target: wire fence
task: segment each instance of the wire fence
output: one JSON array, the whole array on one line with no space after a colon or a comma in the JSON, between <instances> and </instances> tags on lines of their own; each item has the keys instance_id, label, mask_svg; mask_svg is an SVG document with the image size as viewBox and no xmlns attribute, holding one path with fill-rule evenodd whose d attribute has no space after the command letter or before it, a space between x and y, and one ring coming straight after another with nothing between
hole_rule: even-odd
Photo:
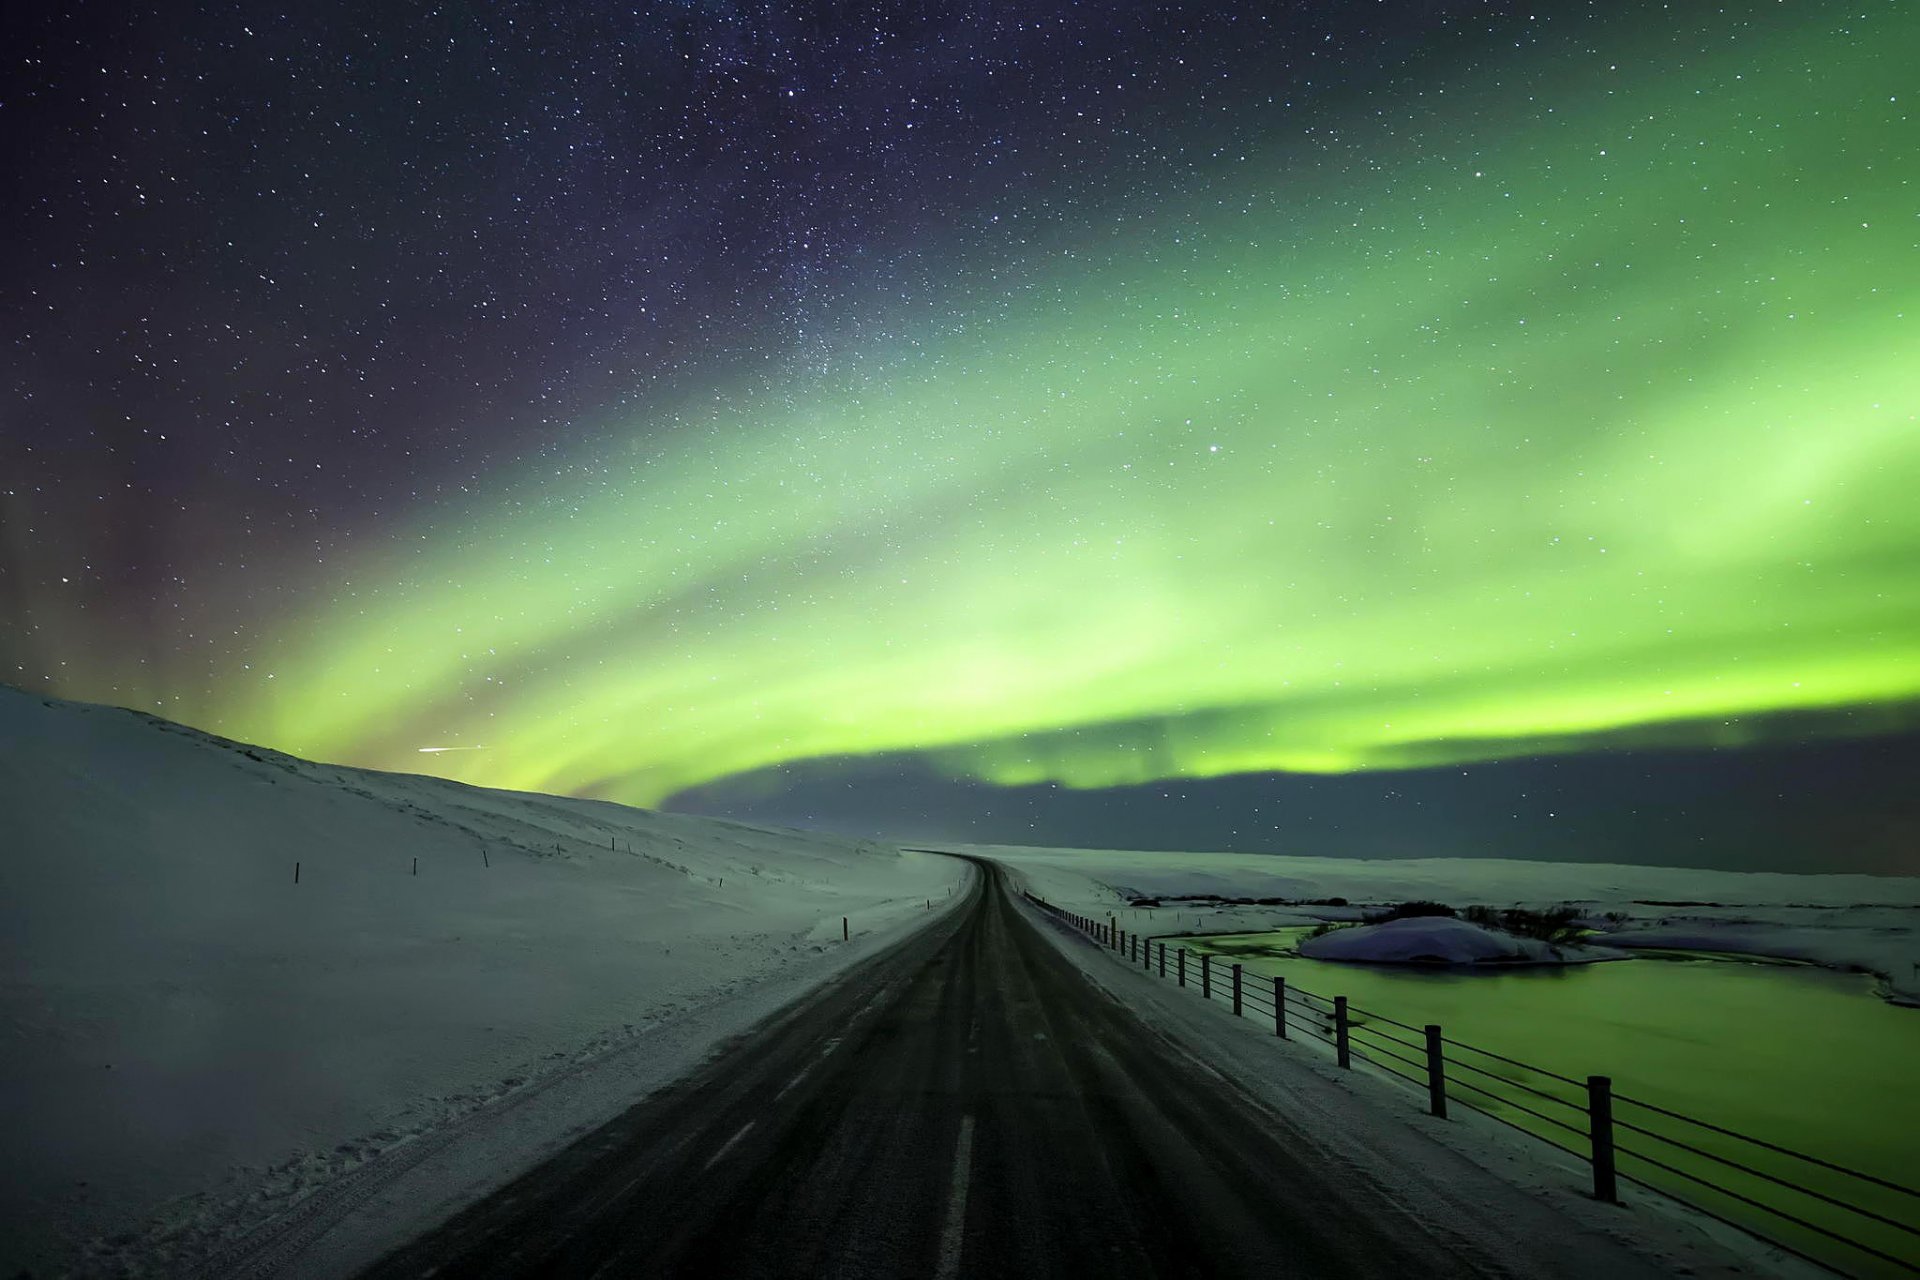
<instances>
[{"instance_id":1,"label":"wire fence","mask_svg":"<svg viewBox=\"0 0 1920 1280\"><path fill-rule=\"evenodd\" d=\"M1610 1077L1594 1075L1579 1079L1447 1037L1439 1025L1415 1025L1301 988L1279 976L1249 973L1243 965L1123 929L1115 922L1074 913L1028 893L1025 899L1133 965L1230 1009L1233 1016L1263 1021L1282 1039L1305 1038L1328 1047L1341 1068L1365 1067L1421 1091L1430 1115L1447 1119L1450 1106L1461 1106L1558 1149L1589 1166L1594 1197L1617 1204L1622 1182L1656 1193L1824 1269L1846 1276L1920 1275L1920 1189L1749 1135L1615 1091Z\"/></svg>"}]
</instances>

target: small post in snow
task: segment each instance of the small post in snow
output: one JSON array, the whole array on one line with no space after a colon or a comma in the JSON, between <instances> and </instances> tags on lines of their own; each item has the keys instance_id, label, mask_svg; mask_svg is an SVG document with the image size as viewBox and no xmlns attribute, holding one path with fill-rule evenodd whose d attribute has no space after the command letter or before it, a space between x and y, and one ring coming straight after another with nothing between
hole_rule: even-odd
<instances>
[{"instance_id":1,"label":"small post in snow","mask_svg":"<svg viewBox=\"0 0 1920 1280\"><path fill-rule=\"evenodd\" d=\"M418 860L417 856L412 859L412 875L417 877L418 865Z\"/></svg>"},{"instance_id":2,"label":"small post in snow","mask_svg":"<svg viewBox=\"0 0 1920 1280\"><path fill-rule=\"evenodd\" d=\"M1348 998L1344 996L1335 996L1334 1003L1337 1061L1341 1068L1351 1069L1350 1042L1350 1024L1348 1006Z\"/></svg>"},{"instance_id":3,"label":"small post in snow","mask_svg":"<svg viewBox=\"0 0 1920 1280\"><path fill-rule=\"evenodd\" d=\"M1447 1118L1447 1098L1445 1090L1444 1062L1441 1027L1435 1024L1427 1024L1424 1028L1426 1047L1430 1113L1437 1118Z\"/></svg>"},{"instance_id":4,"label":"small post in snow","mask_svg":"<svg viewBox=\"0 0 1920 1280\"><path fill-rule=\"evenodd\" d=\"M1588 1076L1588 1109L1590 1120L1591 1160L1595 1198L1606 1203L1618 1203L1616 1182L1613 1131L1611 1080L1609 1076Z\"/></svg>"},{"instance_id":5,"label":"small post in snow","mask_svg":"<svg viewBox=\"0 0 1920 1280\"><path fill-rule=\"evenodd\" d=\"M300 862L296 860L294 872L294 882L297 886L300 881L300 870L301 866Z\"/></svg>"},{"instance_id":6,"label":"small post in snow","mask_svg":"<svg viewBox=\"0 0 1920 1280\"><path fill-rule=\"evenodd\" d=\"M850 929L848 917L843 917L843 941L850 940Z\"/></svg>"},{"instance_id":7,"label":"small post in snow","mask_svg":"<svg viewBox=\"0 0 1920 1280\"><path fill-rule=\"evenodd\" d=\"M481 846L481 850L483 858L483 868L490 868L490 862L488 858L488 854L485 846Z\"/></svg>"},{"instance_id":8,"label":"small post in snow","mask_svg":"<svg viewBox=\"0 0 1920 1280\"><path fill-rule=\"evenodd\" d=\"M1232 999L1233 1013L1236 1018L1242 1016L1242 964L1236 962L1232 967Z\"/></svg>"},{"instance_id":9,"label":"small post in snow","mask_svg":"<svg viewBox=\"0 0 1920 1280\"><path fill-rule=\"evenodd\" d=\"M1273 995L1275 1014L1275 1035L1281 1038L1288 1038L1285 1011L1286 987L1284 977L1276 975L1273 980Z\"/></svg>"}]
</instances>

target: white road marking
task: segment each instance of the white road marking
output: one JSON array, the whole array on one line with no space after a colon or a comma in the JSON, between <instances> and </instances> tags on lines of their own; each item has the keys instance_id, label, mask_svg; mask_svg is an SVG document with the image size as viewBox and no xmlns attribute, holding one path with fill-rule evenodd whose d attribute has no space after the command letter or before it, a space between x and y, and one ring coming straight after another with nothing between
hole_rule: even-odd
<instances>
[{"instance_id":1,"label":"white road marking","mask_svg":"<svg viewBox=\"0 0 1920 1280\"><path fill-rule=\"evenodd\" d=\"M756 1125L757 1121L749 1121L744 1125L715 1152L703 1166L703 1171L710 1169L720 1160Z\"/></svg>"},{"instance_id":2,"label":"white road marking","mask_svg":"<svg viewBox=\"0 0 1920 1280\"><path fill-rule=\"evenodd\" d=\"M951 1280L959 1274L969 1184L974 1123L973 1116L965 1116L960 1127L947 1215L941 1237L938 1261L935 1274L937 1280Z\"/></svg>"},{"instance_id":3,"label":"white road marking","mask_svg":"<svg viewBox=\"0 0 1920 1280\"><path fill-rule=\"evenodd\" d=\"M787 1082L774 1097L776 1102L808 1077L817 1065L841 1043L841 1038L836 1037L827 1041L813 1063L809 1064Z\"/></svg>"}]
</instances>

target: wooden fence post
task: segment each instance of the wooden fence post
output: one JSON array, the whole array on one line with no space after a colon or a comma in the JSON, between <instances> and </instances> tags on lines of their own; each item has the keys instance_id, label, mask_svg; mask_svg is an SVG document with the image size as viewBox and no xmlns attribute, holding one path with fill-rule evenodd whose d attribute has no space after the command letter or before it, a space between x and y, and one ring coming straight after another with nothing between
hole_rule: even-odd
<instances>
[{"instance_id":1,"label":"wooden fence post","mask_svg":"<svg viewBox=\"0 0 1920 1280\"><path fill-rule=\"evenodd\" d=\"M1424 1027L1425 1034L1430 1112L1434 1117L1447 1118L1447 1098L1445 1087L1444 1062L1441 1027L1434 1024L1429 1024Z\"/></svg>"},{"instance_id":2,"label":"wooden fence post","mask_svg":"<svg viewBox=\"0 0 1920 1280\"><path fill-rule=\"evenodd\" d=\"M1276 975L1273 980L1273 994L1275 1013L1275 1034L1282 1039L1288 1037L1285 1013L1286 986L1284 977Z\"/></svg>"},{"instance_id":3,"label":"wooden fence post","mask_svg":"<svg viewBox=\"0 0 1920 1280\"><path fill-rule=\"evenodd\" d=\"M1232 967L1232 999L1233 1013L1235 1017L1242 1017L1242 964L1236 962Z\"/></svg>"},{"instance_id":4,"label":"wooden fence post","mask_svg":"<svg viewBox=\"0 0 1920 1280\"><path fill-rule=\"evenodd\" d=\"M1204 999L1211 999L1211 953L1209 952L1201 955L1202 971L1201 975L1202 979L1201 991Z\"/></svg>"},{"instance_id":5,"label":"wooden fence post","mask_svg":"<svg viewBox=\"0 0 1920 1280\"><path fill-rule=\"evenodd\" d=\"M850 940L850 929L848 917L843 917L843 941Z\"/></svg>"},{"instance_id":6,"label":"wooden fence post","mask_svg":"<svg viewBox=\"0 0 1920 1280\"><path fill-rule=\"evenodd\" d=\"M1618 1203L1616 1180L1612 1114L1611 1077L1594 1075L1587 1078L1588 1109L1590 1121L1591 1157L1595 1198L1607 1203Z\"/></svg>"},{"instance_id":7,"label":"wooden fence post","mask_svg":"<svg viewBox=\"0 0 1920 1280\"><path fill-rule=\"evenodd\" d=\"M294 883L298 886L300 879L301 863L296 859L294 874Z\"/></svg>"},{"instance_id":8,"label":"wooden fence post","mask_svg":"<svg viewBox=\"0 0 1920 1280\"><path fill-rule=\"evenodd\" d=\"M1177 978L1179 987L1184 988L1187 984L1186 975L1188 950L1183 947L1177 949Z\"/></svg>"},{"instance_id":9,"label":"wooden fence post","mask_svg":"<svg viewBox=\"0 0 1920 1280\"><path fill-rule=\"evenodd\" d=\"M1166 945L1162 941L1158 946L1158 976L1163 979L1166 977Z\"/></svg>"},{"instance_id":10,"label":"wooden fence post","mask_svg":"<svg viewBox=\"0 0 1920 1280\"><path fill-rule=\"evenodd\" d=\"M1346 996L1336 996L1334 1002L1337 1061L1341 1068L1351 1069L1348 999Z\"/></svg>"}]
</instances>

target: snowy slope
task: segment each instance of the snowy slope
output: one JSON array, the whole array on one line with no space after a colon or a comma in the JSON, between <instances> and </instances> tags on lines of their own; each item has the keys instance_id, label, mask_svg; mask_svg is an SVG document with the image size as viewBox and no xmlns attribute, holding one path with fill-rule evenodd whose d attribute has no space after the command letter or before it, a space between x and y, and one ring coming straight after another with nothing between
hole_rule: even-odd
<instances>
[{"instance_id":1,"label":"snowy slope","mask_svg":"<svg viewBox=\"0 0 1920 1280\"><path fill-rule=\"evenodd\" d=\"M0 997L0 1274L67 1266L84 1240L135 1232L170 1199L220 1189L274 1207L383 1149L646 1032L671 1016L798 973L823 981L862 939L918 921L965 876L963 863L882 847L585 801L480 790L445 781L324 766L233 743L130 712L51 700L0 687L0 942L5 962ZM94 1243L95 1270L127 1266L138 1247ZM851 917L856 945L842 949L841 917ZM186 1234L233 1226L193 1219Z\"/></svg>"}]
</instances>

